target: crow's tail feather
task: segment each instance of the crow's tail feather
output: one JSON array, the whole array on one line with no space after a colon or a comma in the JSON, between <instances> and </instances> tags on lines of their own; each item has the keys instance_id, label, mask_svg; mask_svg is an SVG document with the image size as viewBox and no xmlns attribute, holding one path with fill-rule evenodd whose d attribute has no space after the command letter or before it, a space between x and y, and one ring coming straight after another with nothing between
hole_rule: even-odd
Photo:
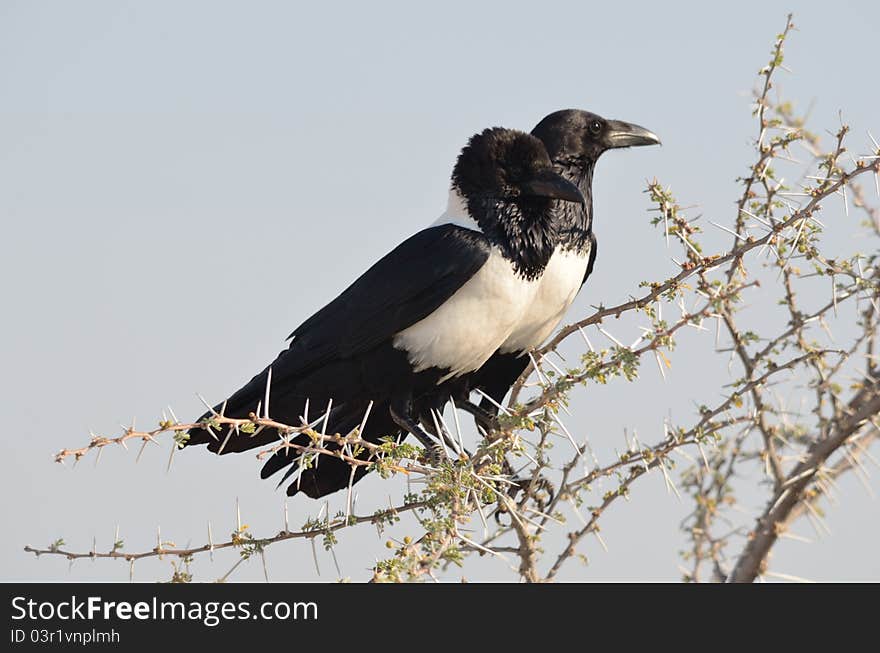
<instances>
[{"instance_id":1,"label":"crow's tail feather","mask_svg":"<svg viewBox=\"0 0 880 653\"><path fill-rule=\"evenodd\" d=\"M303 468L298 478L292 481L286 491L289 497L301 492L312 498L319 498L343 489L359 481L368 471L367 466L356 466L353 477L351 465L343 460L322 455L307 468ZM366 441L377 444L386 436L400 436L399 427L392 419L386 403L379 403L372 408L361 436ZM360 426L367 408L368 402L354 401L333 409L325 432L345 434ZM261 478L268 478L285 467L290 467L279 482L279 486L299 471L299 452L290 447L278 451L267 461L261 471ZM293 441L299 444L308 444L307 436L301 434ZM370 454L365 449L358 457L365 460ZM339 446L327 442L327 449L336 450Z\"/></svg>"}]
</instances>

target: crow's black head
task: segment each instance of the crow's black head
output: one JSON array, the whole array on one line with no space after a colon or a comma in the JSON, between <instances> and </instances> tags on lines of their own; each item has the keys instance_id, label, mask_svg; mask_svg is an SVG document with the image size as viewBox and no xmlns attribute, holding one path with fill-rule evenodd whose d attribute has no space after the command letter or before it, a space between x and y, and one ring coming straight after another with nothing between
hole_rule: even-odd
<instances>
[{"instance_id":1,"label":"crow's black head","mask_svg":"<svg viewBox=\"0 0 880 653\"><path fill-rule=\"evenodd\" d=\"M594 163L602 153L609 149L658 144L661 140L650 131L637 125L617 120L610 120L586 111L570 109L555 112L548 115L532 130L532 134L543 142L551 159L557 163L569 163L577 161L582 163Z\"/></svg>"},{"instance_id":2,"label":"crow's black head","mask_svg":"<svg viewBox=\"0 0 880 653\"><path fill-rule=\"evenodd\" d=\"M485 236L503 252L523 277L534 278L541 274L552 254L559 236L553 207L555 203L581 205L585 201L577 186L556 172L544 146L539 139L522 132L500 128L490 128L472 137L459 156L453 171L452 185L466 203L468 213Z\"/></svg>"},{"instance_id":3,"label":"crow's black head","mask_svg":"<svg viewBox=\"0 0 880 653\"><path fill-rule=\"evenodd\" d=\"M582 202L583 198L577 188L554 171L550 158L542 142L533 136L519 131L495 127L474 135L460 154L453 171L452 179L453 185L468 202L474 201L483 202L488 201L513 202L545 199L559 199L571 202Z\"/></svg>"},{"instance_id":4,"label":"crow's black head","mask_svg":"<svg viewBox=\"0 0 880 653\"><path fill-rule=\"evenodd\" d=\"M655 134L637 125L615 120L608 120L590 112L570 109L555 112L548 115L533 129L532 134L543 142L557 172L577 185L585 199L584 205L560 204L556 206L556 222L562 246L595 257L595 239L591 237L592 221L592 177L596 161L602 153L609 149L644 145L659 144L660 140Z\"/></svg>"}]
</instances>

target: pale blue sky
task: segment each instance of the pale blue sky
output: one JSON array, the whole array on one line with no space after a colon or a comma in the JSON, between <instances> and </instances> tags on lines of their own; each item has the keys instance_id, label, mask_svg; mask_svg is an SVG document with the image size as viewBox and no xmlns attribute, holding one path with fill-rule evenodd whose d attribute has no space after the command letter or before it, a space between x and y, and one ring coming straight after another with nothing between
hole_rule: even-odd
<instances>
[{"instance_id":1,"label":"pale blue sky","mask_svg":"<svg viewBox=\"0 0 880 653\"><path fill-rule=\"evenodd\" d=\"M0 388L6 431L2 444L3 530L1 579L127 579L123 565L35 559L20 552L24 543L45 544L62 535L76 548L107 547L117 522L130 550L154 547L156 526L180 544L203 541L208 518L220 534L232 530L236 496L254 533L279 530L282 495L258 479L258 464L248 456L213 458L203 451L183 451L170 475L164 472L168 449L149 450L137 466L132 452L107 451L97 469L87 462L74 471L51 463L53 451L87 441L88 429L108 433L137 415L140 424L152 423L169 403L182 418L201 413L196 391L218 401L273 357L290 331L392 246L440 214L454 157L471 133L493 124L529 130L545 113L573 106L645 125L663 137L663 147L611 153L598 166L594 189L600 252L595 276L572 310L572 317L594 303L623 300L643 279L664 277L672 264L646 217L645 180L657 176L715 221L727 222L754 131L749 92L791 5L772 2L705 3L445 2L423 7L414 3L156 2L52 2L0 0L0 204L3 319ZM834 128L841 109L857 135L880 127L875 45L880 17L878 3L799 3L786 60L793 73L779 77L784 94L804 106L814 101L812 125ZM662 480L648 479L629 503L612 509L603 525L609 553L589 542L590 568L566 567L564 579L676 579L683 505L665 493ZM574 422L610 453L625 426L655 442L663 414L687 421L708 384L697 381L706 363L682 344L666 385L647 373L643 383L577 391ZM828 515L834 535L811 545L782 543L773 559L783 571L816 578L880 578L878 507L852 478L842 483L845 500ZM387 551L367 527L340 536L342 575L363 580L375 558ZM307 543L291 542L269 549L270 572L278 580L317 579ZM363 512L400 495L401 485L370 480L358 486ZM477 580L511 576L491 562L479 561L466 573ZM229 557L212 565L199 560L193 570L201 580L221 576L231 563ZM289 503L293 526L320 507L301 496ZM167 561L138 566L139 580L165 577ZM238 579L259 579L263 571L253 564L235 572ZM841 243L851 244L855 221L841 224ZM329 557L321 557L323 581L335 578Z\"/></svg>"}]
</instances>

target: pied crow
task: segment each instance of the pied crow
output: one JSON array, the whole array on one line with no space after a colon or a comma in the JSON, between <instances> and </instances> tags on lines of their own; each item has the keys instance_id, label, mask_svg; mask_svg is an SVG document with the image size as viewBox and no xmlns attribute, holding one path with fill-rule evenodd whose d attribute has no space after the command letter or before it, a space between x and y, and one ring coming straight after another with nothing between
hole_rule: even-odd
<instances>
[{"instance_id":1,"label":"pied crow","mask_svg":"<svg viewBox=\"0 0 880 653\"><path fill-rule=\"evenodd\" d=\"M660 138L640 126L617 120L609 120L590 112L579 110L563 110L549 114L533 129L532 134L542 140L558 173L578 186L585 199L583 204L554 202L554 214L559 230L555 251L541 278L538 291L523 318L500 348L478 371L460 379L457 388L445 383L433 396L423 396L418 403L420 421L428 425L432 423L431 410L440 410L452 393L457 406L474 413L479 426L489 427L500 403L528 364L528 352L542 344L558 325L580 288L592 271L597 252L596 239L592 229L592 178L595 165L601 154L610 149L659 144ZM350 468L343 460L329 459L322 462L320 467L303 471L300 481L301 490L316 498L346 487L350 481ZM335 408L331 420L337 426L336 431L344 433L359 426L367 406L355 403ZM378 409L375 417L371 416L363 437L374 442L395 432L394 424L383 416L382 406ZM287 450L278 453L265 464L262 474L264 478L294 461ZM478 408L463 401L470 390L478 388L492 398L483 400ZM358 467L353 480L358 481L366 472L366 467Z\"/></svg>"},{"instance_id":2,"label":"pied crow","mask_svg":"<svg viewBox=\"0 0 880 653\"><path fill-rule=\"evenodd\" d=\"M555 203L554 212L559 228L559 241L542 277L535 298L526 314L496 354L471 377L470 385L485 392L489 396L479 404L489 414L497 414L497 407L528 364L528 352L542 345L556 328L581 287L592 272L597 252L597 241L592 228L592 179L596 162L603 153L611 149L659 144L660 140L654 133L637 125L617 120L609 120L590 112L570 109L550 113L531 132L544 143L556 171L579 188L585 199L583 204Z\"/></svg>"},{"instance_id":3,"label":"pied crow","mask_svg":"<svg viewBox=\"0 0 880 653\"><path fill-rule=\"evenodd\" d=\"M553 255L558 241L554 201L582 204L584 199L578 188L555 172L541 140L522 132L494 127L472 137L455 162L447 210L436 223L406 240L369 269L336 298L292 332L290 345L266 368L214 410L239 419L259 411L268 386L269 415L276 420L298 426L307 401L313 406L377 403L395 429L412 433L429 449L433 441L419 423L414 401L479 369L509 337L533 302L545 267ZM225 429L192 428L186 445L208 444L211 451L222 453L243 451L278 441L276 433L232 434ZM209 410L200 420L212 417Z\"/></svg>"}]
</instances>

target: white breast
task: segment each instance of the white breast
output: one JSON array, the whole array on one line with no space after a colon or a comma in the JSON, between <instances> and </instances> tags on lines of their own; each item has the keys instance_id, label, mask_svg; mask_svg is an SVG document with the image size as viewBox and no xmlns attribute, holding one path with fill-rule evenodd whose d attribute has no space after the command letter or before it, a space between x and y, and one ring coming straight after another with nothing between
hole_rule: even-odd
<instances>
[{"instance_id":1,"label":"white breast","mask_svg":"<svg viewBox=\"0 0 880 653\"><path fill-rule=\"evenodd\" d=\"M589 258L589 251L582 254L557 248L540 279L538 288L534 299L525 312L522 319L501 346L501 351L505 353L527 351L540 346L550 335L557 326L574 299L582 284Z\"/></svg>"},{"instance_id":2,"label":"white breast","mask_svg":"<svg viewBox=\"0 0 880 653\"><path fill-rule=\"evenodd\" d=\"M508 260L503 257L498 249L493 247L486 262L471 279L430 315L394 336L394 346L407 352L409 360L417 372L431 367L446 368L451 371L443 380L476 370L505 342L534 302L539 282L525 280L517 274Z\"/></svg>"}]
</instances>

